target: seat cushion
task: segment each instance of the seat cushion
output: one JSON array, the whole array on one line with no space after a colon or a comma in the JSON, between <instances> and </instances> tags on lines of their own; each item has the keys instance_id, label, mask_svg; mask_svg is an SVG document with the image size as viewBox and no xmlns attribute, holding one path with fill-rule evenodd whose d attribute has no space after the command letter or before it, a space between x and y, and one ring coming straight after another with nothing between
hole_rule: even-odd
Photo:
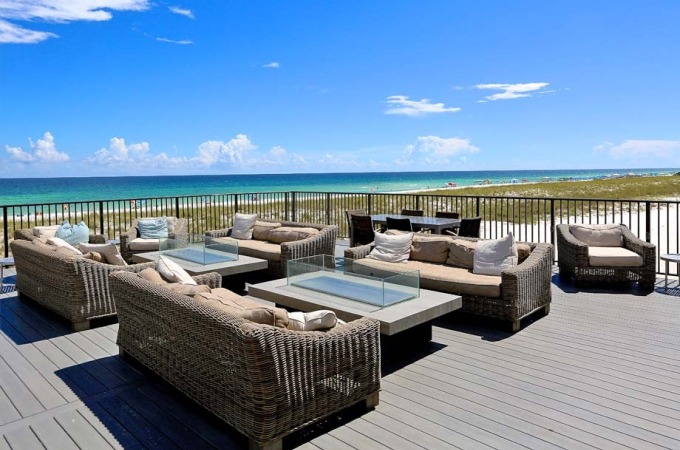
<instances>
[{"instance_id":1,"label":"seat cushion","mask_svg":"<svg viewBox=\"0 0 680 450\"><path fill-rule=\"evenodd\" d=\"M251 298L243 297L229 290L222 288L214 288L208 293L198 293L193 297L196 301L209 307L214 308L232 315L238 316L256 323L274 326L281 328L286 328L289 323L287 310L281 308L277 308L263 304Z\"/></svg>"},{"instance_id":2,"label":"seat cushion","mask_svg":"<svg viewBox=\"0 0 680 450\"><path fill-rule=\"evenodd\" d=\"M155 251L159 249L159 239L149 238L144 238L138 237L128 242L128 249L136 251Z\"/></svg>"},{"instance_id":3,"label":"seat cushion","mask_svg":"<svg viewBox=\"0 0 680 450\"><path fill-rule=\"evenodd\" d=\"M623 241L622 226L618 224L599 224L593 225L577 224L569 225L569 231L575 238L589 246L600 247L623 247Z\"/></svg>"},{"instance_id":4,"label":"seat cushion","mask_svg":"<svg viewBox=\"0 0 680 450\"><path fill-rule=\"evenodd\" d=\"M470 295L497 298L501 297L502 293L501 284L502 280L500 276L495 276L475 274L468 269L418 261L409 261L403 264L398 264L364 258L364 259L355 260L352 266L356 273L375 276L385 276L393 272L401 273L416 270L420 270L420 287L425 289L462 295Z\"/></svg>"},{"instance_id":5,"label":"seat cushion","mask_svg":"<svg viewBox=\"0 0 680 450\"><path fill-rule=\"evenodd\" d=\"M263 259L268 261L277 262L281 262L281 246L277 244L252 239L254 240L239 240L239 254L242 255Z\"/></svg>"},{"instance_id":6,"label":"seat cushion","mask_svg":"<svg viewBox=\"0 0 680 450\"><path fill-rule=\"evenodd\" d=\"M642 267L644 264L644 259L636 253L623 247L602 247L588 246L589 260L589 265L596 267L604 267L608 266L615 267Z\"/></svg>"}]
</instances>

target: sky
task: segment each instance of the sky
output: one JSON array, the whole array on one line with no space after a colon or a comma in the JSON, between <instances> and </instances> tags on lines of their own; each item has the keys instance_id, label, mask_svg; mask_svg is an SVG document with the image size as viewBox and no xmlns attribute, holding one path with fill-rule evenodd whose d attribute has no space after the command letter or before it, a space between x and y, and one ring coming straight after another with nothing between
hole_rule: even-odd
<instances>
[{"instance_id":1,"label":"sky","mask_svg":"<svg viewBox=\"0 0 680 450\"><path fill-rule=\"evenodd\" d=\"M33 177L414 171L553 169L677 168L680 154L680 32L680 1L674 0L513 0L266 1L262 0L0 0L0 178Z\"/></svg>"}]
</instances>

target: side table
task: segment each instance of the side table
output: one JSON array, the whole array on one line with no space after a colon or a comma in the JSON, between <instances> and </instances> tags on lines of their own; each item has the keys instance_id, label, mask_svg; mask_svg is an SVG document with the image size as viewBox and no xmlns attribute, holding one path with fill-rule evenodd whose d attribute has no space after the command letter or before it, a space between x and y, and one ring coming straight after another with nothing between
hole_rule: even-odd
<instances>
[{"instance_id":1,"label":"side table","mask_svg":"<svg viewBox=\"0 0 680 450\"><path fill-rule=\"evenodd\" d=\"M15 262L13 257L7 257L9 258L4 258L0 259L0 294L2 291L2 289L4 285L4 268L7 267L12 266L16 263Z\"/></svg>"},{"instance_id":2,"label":"side table","mask_svg":"<svg viewBox=\"0 0 680 450\"><path fill-rule=\"evenodd\" d=\"M680 254L663 254L659 256L661 260L665 261L665 283L664 288L666 292L667 290L668 283L669 263L672 262L680 265ZM680 272L679 275L680 277Z\"/></svg>"}]
</instances>

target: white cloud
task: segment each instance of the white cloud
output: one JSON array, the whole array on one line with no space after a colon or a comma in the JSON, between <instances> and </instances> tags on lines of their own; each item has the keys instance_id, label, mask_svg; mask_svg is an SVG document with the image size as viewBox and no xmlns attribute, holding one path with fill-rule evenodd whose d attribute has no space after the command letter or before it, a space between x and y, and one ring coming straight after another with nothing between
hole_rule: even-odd
<instances>
[{"instance_id":1,"label":"white cloud","mask_svg":"<svg viewBox=\"0 0 680 450\"><path fill-rule=\"evenodd\" d=\"M278 146L276 146L270 149L270 154L274 156L279 157L283 156L287 153L285 148Z\"/></svg>"},{"instance_id":2,"label":"white cloud","mask_svg":"<svg viewBox=\"0 0 680 450\"><path fill-rule=\"evenodd\" d=\"M639 159L654 165L654 161L650 158L669 159L677 160L680 155L680 140L627 140L622 143L617 145L611 142L605 142L594 147L593 151L608 153L616 159Z\"/></svg>"},{"instance_id":3,"label":"white cloud","mask_svg":"<svg viewBox=\"0 0 680 450\"><path fill-rule=\"evenodd\" d=\"M271 68L276 69L280 68L280 63L275 61L272 61L272 62L262 65L263 68Z\"/></svg>"},{"instance_id":4,"label":"white cloud","mask_svg":"<svg viewBox=\"0 0 680 450\"><path fill-rule=\"evenodd\" d=\"M484 97L484 100L480 100L479 102L502 100L530 97L535 94L542 94L554 91L540 91L550 83L542 82L534 82L532 83L502 84L478 84L474 87L481 90L497 90L501 92Z\"/></svg>"},{"instance_id":5,"label":"white cloud","mask_svg":"<svg viewBox=\"0 0 680 450\"><path fill-rule=\"evenodd\" d=\"M403 151L402 157L394 162L397 166L411 166L422 160L429 164L449 164L449 158L460 155L458 159L461 163L465 163L467 160L466 154L478 153L479 148L471 144L470 140L456 137L450 138L443 138L436 136L421 136L417 138L415 143L407 145Z\"/></svg>"},{"instance_id":6,"label":"white cloud","mask_svg":"<svg viewBox=\"0 0 680 450\"><path fill-rule=\"evenodd\" d=\"M195 18L192 11L190 9L186 9L178 6L171 6L167 8L173 13L187 17L193 19Z\"/></svg>"},{"instance_id":7,"label":"white cloud","mask_svg":"<svg viewBox=\"0 0 680 450\"><path fill-rule=\"evenodd\" d=\"M207 141L199 145L198 150L198 159L201 164L205 166L210 166L222 162L227 162L233 164L239 164L243 162L243 156L249 151L257 148L246 135L239 134L235 137L227 142L219 141Z\"/></svg>"},{"instance_id":8,"label":"white cloud","mask_svg":"<svg viewBox=\"0 0 680 450\"><path fill-rule=\"evenodd\" d=\"M157 37L156 40L162 42L177 44L182 45L188 45L193 44L193 41L189 40L173 40L165 38Z\"/></svg>"},{"instance_id":9,"label":"white cloud","mask_svg":"<svg viewBox=\"0 0 680 450\"><path fill-rule=\"evenodd\" d=\"M106 21L112 18L111 11L142 11L148 9L150 0L29 0L25 1L13 0L1 0L0 5L0 43L37 43L53 37L58 37L53 33L31 30L13 22L20 21L39 21L55 23L67 23L75 21Z\"/></svg>"},{"instance_id":10,"label":"white cloud","mask_svg":"<svg viewBox=\"0 0 680 450\"><path fill-rule=\"evenodd\" d=\"M396 95L387 97L388 108L384 114L415 116L430 114L453 112L457 112L462 109L458 107L447 107L442 103L431 103L429 99L422 99L418 101L409 100L407 96L399 95Z\"/></svg>"},{"instance_id":11,"label":"white cloud","mask_svg":"<svg viewBox=\"0 0 680 450\"><path fill-rule=\"evenodd\" d=\"M29 141L32 151L25 151L20 147L15 147L5 146L6 151L14 161L27 163L34 162L41 162L58 163L70 160L68 154L57 150L54 138L50 132L46 132L43 137L34 142L29 138Z\"/></svg>"}]
</instances>

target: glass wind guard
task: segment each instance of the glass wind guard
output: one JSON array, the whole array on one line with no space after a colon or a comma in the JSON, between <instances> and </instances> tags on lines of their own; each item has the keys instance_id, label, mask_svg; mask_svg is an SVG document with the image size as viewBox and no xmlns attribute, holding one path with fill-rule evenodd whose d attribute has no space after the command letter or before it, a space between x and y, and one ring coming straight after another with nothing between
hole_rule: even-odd
<instances>
[{"instance_id":1,"label":"glass wind guard","mask_svg":"<svg viewBox=\"0 0 680 450\"><path fill-rule=\"evenodd\" d=\"M203 265L207 265L234 261L238 260L238 241L230 238L216 238L200 235L187 235L170 238L160 239L159 245L160 255L169 256Z\"/></svg>"},{"instance_id":2,"label":"glass wind guard","mask_svg":"<svg viewBox=\"0 0 680 450\"><path fill-rule=\"evenodd\" d=\"M407 300L419 297L419 271L409 271L403 273L384 271L378 276L358 274L352 271L353 260L349 258L337 258L330 255L319 255L310 257L297 259L289 261L287 267L287 285L293 286L361 302L381 307L389 306Z\"/></svg>"}]
</instances>

